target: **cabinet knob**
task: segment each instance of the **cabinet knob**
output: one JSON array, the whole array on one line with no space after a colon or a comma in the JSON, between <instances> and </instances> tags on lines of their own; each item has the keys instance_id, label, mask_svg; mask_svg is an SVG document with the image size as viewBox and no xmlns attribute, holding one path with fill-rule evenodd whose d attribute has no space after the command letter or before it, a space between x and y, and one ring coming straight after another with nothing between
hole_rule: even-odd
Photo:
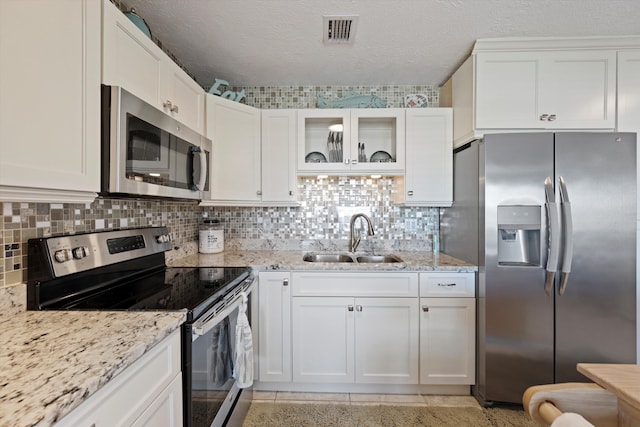
<instances>
[{"instance_id":1,"label":"cabinet knob","mask_svg":"<svg viewBox=\"0 0 640 427\"><path fill-rule=\"evenodd\" d=\"M555 114L551 114L550 116L549 114L548 121L554 121L556 120L556 116Z\"/></svg>"},{"instance_id":2,"label":"cabinet knob","mask_svg":"<svg viewBox=\"0 0 640 427\"><path fill-rule=\"evenodd\" d=\"M549 117L549 115L547 114L542 114L539 119L541 120L539 121L546 121Z\"/></svg>"},{"instance_id":3,"label":"cabinet knob","mask_svg":"<svg viewBox=\"0 0 640 427\"><path fill-rule=\"evenodd\" d=\"M163 102L163 106L165 109L169 109L171 112L178 113L179 109L179 107L178 106L173 104L170 100L167 100Z\"/></svg>"},{"instance_id":4,"label":"cabinet knob","mask_svg":"<svg viewBox=\"0 0 640 427\"><path fill-rule=\"evenodd\" d=\"M425 305L422 306L422 310L423 312L427 312L429 311L429 307Z\"/></svg>"},{"instance_id":5,"label":"cabinet knob","mask_svg":"<svg viewBox=\"0 0 640 427\"><path fill-rule=\"evenodd\" d=\"M284 281L282 282L283 286L288 286L289 284L289 279L286 278L282 280Z\"/></svg>"},{"instance_id":6,"label":"cabinet knob","mask_svg":"<svg viewBox=\"0 0 640 427\"><path fill-rule=\"evenodd\" d=\"M353 165L357 164L357 160L353 159L355 160L351 160L351 164L355 164Z\"/></svg>"},{"instance_id":7,"label":"cabinet knob","mask_svg":"<svg viewBox=\"0 0 640 427\"><path fill-rule=\"evenodd\" d=\"M289 196L293 196L293 191L291 190L289 190Z\"/></svg>"},{"instance_id":8,"label":"cabinet knob","mask_svg":"<svg viewBox=\"0 0 640 427\"><path fill-rule=\"evenodd\" d=\"M169 109L172 112L176 113L179 111L179 107L177 105L173 105L173 103L169 100L167 100L163 102L163 106L165 109Z\"/></svg>"},{"instance_id":9,"label":"cabinet knob","mask_svg":"<svg viewBox=\"0 0 640 427\"><path fill-rule=\"evenodd\" d=\"M259 197L260 196L262 195L262 191L261 190L257 190L256 193Z\"/></svg>"},{"instance_id":10,"label":"cabinet knob","mask_svg":"<svg viewBox=\"0 0 640 427\"><path fill-rule=\"evenodd\" d=\"M361 312L363 309L364 308L360 305L357 305L356 307L356 311Z\"/></svg>"},{"instance_id":11,"label":"cabinet knob","mask_svg":"<svg viewBox=\"0 0 640 427\"><path fill-rule=\"evenodd\" d=\"M348 305L347 309L348 309L349 312L353 312L354 310L354 306L352 305Z\"/></svg>"},{"instance_id":12,"label":"cabinet knob","mask_svg":"<svg viewBox=\"0 0 640 427\"><path fill-rule=\"evenodd\" d=\"M345 165L348 165L349 163L349 159L345 159L344 161Z\"/></svg>"},{"instance_id":13,"label":"cabinet knob","mask_svg":"<svg viewBox=\"0 0 640 427\"><path fill-rule=\"evenodd\" d=\"M411 190L409 191L407 191L407 195L409 196L413 196L414 192Z\"/></svg>"}]
</instances>

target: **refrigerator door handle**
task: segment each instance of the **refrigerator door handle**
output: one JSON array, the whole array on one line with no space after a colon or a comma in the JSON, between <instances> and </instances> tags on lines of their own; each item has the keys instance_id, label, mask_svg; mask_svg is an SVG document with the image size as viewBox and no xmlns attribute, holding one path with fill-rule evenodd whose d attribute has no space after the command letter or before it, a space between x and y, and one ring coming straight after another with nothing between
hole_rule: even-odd
<instances>
[{"instance_id":1,"label":"refrigerator door handle","mask_svg":"<svg viewBox=\"0 0 640 427\"><path fill-rule=\"evenodd\" d=\"M560 285L558 291L558 293L561 297L565 292L570 273L573 254L573 230L571 204L569 198L566 183L563 177L561 175L558 180L559 182L561 206L562 211L564 234L565 241L564 241L562 270Z\"/></svg>"},{"instance_id":2,"label":"refrigerator door handle","mask_svg":"<svg viewBox=\"0 0 640 427\"><path fill-rule=\"evenodd\" d=\"M544 183L545 187L546 201L545 205L549 222L549 230L548 245L549 249L546 270L546 279L544 287L545 292L547 295L551 295L554 283L559 256L559 225L558 210L556 206L552 179L547 177Z\"/></svg>"}]
</instances>

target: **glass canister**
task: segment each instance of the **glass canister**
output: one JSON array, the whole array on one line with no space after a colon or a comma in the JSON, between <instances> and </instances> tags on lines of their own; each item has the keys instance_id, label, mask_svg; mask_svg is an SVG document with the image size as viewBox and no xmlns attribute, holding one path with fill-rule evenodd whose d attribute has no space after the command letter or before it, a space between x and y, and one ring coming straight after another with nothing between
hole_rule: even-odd
<instances>
[{"instance_id":1,"label":"glass canister","mask_svg":"<svg viewBox=\"0 0 640 427\"><path fill-rule=\"evenodd\" d=\"M218 253L224 251L224 231L223 226L218 219L204 219L199 231L199 253Z\"/></svg>"}]
</instances>

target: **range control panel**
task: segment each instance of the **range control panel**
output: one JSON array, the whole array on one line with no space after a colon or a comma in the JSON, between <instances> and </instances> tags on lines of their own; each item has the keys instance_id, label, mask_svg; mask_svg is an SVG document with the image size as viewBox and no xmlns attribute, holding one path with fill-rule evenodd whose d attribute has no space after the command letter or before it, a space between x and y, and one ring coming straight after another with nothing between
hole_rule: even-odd
<instances>
[{"instance_id":1,"label":"range control panel","mask_svg":"<svg viewBox=\"0 0 640 427\"><path fill-rule=\"evenodd\" d=\"M144 256L166 251L171 249L171 237L166 227L150 227L148 228L121 230L82 234L49 238L45 239L47 248L55 276L58 277Z\"/></svg>"}]
</instances>

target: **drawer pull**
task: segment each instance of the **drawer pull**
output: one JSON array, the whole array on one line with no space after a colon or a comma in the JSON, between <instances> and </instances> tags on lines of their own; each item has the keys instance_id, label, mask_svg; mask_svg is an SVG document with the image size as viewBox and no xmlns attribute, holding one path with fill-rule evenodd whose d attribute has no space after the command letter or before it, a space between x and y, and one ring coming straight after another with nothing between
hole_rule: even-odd
<instances>
[{"instance_id":1,"label":"drawer pull","mask_svg":"<svg viewBox=\"0 0 640 427\"><path fill-rule=\"evenodd\" d=\"M348 307L347 307L349 312L353 312L354 310L354 306L352 305L348 305Z\"/></svg>"},{"instance_id":2,"label":"drawer pull","mask_svg":"<svg viewBox=\"0 0 640 427\"><path fill-rule=\"evenodd\" d=\"M425 305L422 306L422 311L425 312L429 312L429 307Z\"/></svg>"},{"instance_id":3,"label":"drawer pull","mask_svg":"<svg viewBox=\"0 0 640 427\"><path fill-rule=\"evenodd\" d=\"M283 286L288 286L289 284L289 279L285 279L287 278L283 279Z\"/></svg>"},{"instance_id":4,"label":"drawer pull","mask_svg":"<svg viewBox=\"0 0 640 427\"><path fill-rule=\"evenodd\" d=\"M442 287L449 287L456 286L456 283L438 283L437 286Z\"/></svg>"}]
</instances>

